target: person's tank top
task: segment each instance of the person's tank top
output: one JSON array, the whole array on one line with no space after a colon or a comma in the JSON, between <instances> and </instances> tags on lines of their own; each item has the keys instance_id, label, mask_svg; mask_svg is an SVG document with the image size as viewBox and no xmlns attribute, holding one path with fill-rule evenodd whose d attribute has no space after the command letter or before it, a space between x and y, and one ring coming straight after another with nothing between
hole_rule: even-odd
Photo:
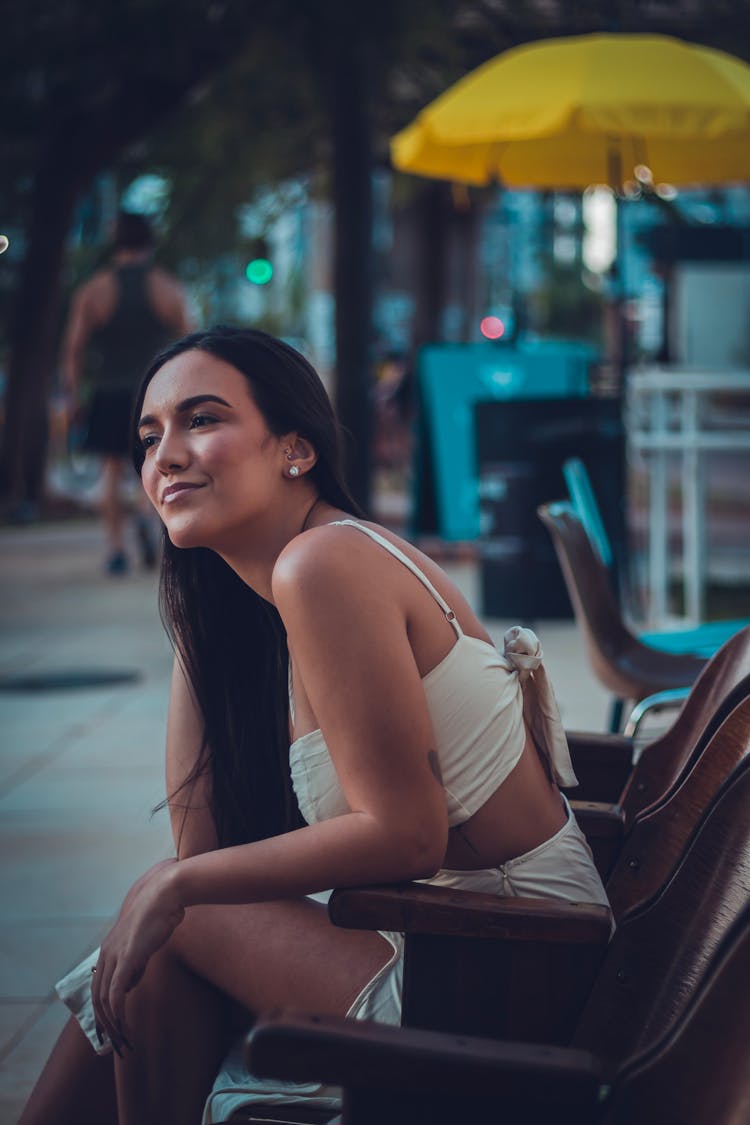
<instances>
[{"instance_id":1,"label":"person's tank top","mask_svg":"<svg viewBox=\"0 0 750 1125\"><path fill-rule=\"evenodd\" d=\"M150 303L147 288L147 275L153 267L147 264L119 266L113 270L118 290L116 307L109 321L93 333L90 342L91 362L88 370L95 388L126 390L136 388L151 358L174 338L175 332L160 319Z\"/></svg>"}]
</instances>

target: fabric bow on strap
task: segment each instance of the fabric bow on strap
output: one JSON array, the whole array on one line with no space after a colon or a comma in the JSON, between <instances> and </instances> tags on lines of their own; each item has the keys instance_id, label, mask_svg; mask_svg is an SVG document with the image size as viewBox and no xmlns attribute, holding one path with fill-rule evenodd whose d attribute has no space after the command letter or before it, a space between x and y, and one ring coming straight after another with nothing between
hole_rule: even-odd
<instances>
[{"instance_id":1,"label":"fabric bow on strap","mask_svg":"<svg viewBox=\"0 0 750 1125\"><path fill-rule=\"evenodd\" d=\"M543 654L540 641L532 630L515 625L504 634L504 656L513 669L518 672L523 698L523 716L537 747L545 755L557 784L565 788L579 784L573 769L567 741L556 700L543 664Z\"/></svg>"}]
</instances>

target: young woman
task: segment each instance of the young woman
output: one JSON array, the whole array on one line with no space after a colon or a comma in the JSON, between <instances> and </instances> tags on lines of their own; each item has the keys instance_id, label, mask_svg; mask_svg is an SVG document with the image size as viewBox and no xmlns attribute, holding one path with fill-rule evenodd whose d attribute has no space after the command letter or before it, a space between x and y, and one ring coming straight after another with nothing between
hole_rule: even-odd
<instances>
[{"instance_id":1,"label":"young woman","mask_svg":"<svg viewBox=\"0 0 750 1125\"><path fill-rule=\"evenodd\" d=\"M137 404L136 464L147 494L166 527L161 604L176 650L167 736L167 786L177 857L154 866L133 886L101 948L58 987L74 1012L25 1110L21 1124L90 1121L140 1125L197 1122L229 1046L257 1012L281 1006L399 1021L401 936L335 929L314 894L335 886L417 879L493 892L607 902L587 846L557 786L575 781L535 635L511 629L504 654L497 652L471 607L437 566L408 543L362 519L340 479L336 425L323 387L309 364L290 347L260 332L221 327L187 337L156 358L145 377ZM235 1076L221 1082L252 1086L252 1078Z\"/></svg>"}]
</instances>

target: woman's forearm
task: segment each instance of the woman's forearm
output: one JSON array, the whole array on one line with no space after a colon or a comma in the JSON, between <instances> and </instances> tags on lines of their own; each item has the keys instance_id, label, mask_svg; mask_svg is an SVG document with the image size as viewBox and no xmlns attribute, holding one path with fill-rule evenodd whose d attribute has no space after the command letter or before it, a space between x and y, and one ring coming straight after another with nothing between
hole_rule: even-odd
<instances>
[{"instance_id":1,"label":"woman's forearm","mask_svg":"<svg viewBox=\"0 0 750 1125\"><path fill-rule=\"evenodd\" d=\"M398 833L385 834L382 826L369 814L354 812L255 843L236 846L189 857L176 864L171 875L174 892L182 907L213 903L243 903L301 896L337 886L400 881L431 876L439 866L447 843L441 831L421 830L416 825Z\"/></svg>"}]
</instances>

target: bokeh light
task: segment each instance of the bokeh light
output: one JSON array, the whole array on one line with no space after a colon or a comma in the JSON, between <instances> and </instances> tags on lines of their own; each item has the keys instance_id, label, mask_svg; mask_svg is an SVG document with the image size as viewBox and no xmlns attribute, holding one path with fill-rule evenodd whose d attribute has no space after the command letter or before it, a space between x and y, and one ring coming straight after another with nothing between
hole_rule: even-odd
<instances>
[{"instance_id":1,"label":"bokeh light","mask_svg":"<svg viewBox=\"0 0 750 1125\"><path fill-rule=\"evenodd\" d=\"M273 267L270 261L264 258L257 258L250 261L247 265L245 272L248 281L257 285L264 285L271 281L273 274Z\"/></svg>"},{"instance_id":2,"label":"bokeh light","mask_svg":"<svg viewBox=\"0 0 750 1125\"><path fill-rule=\"evenodd\" d=\"M503 335L505 331L505 326L502 320L496 316L491 315L483 318L480 323L480 332L488 339L500 339Z\"/></svg>"},{"instance_id":3,"label":"bokeh light","mask_svg":"<svg viewBox=\"0 0 750 1125\"><path fill-rule=\"evenodd\" d=\"M0 234L0 254L4 252L8 249L9 245L9 240L7 236L3 234Z\"/></svg>"},{"instance_id":4,"label":"bokeh light","mask_svg":"<svg viewBox=\"0 0 750 1125\"><path fill-rule=\"evenodd\" d=\"M587 269L595 273L604 273L610 268L614 260L616 251L616 200L611 189L597 186L585 189L583 200L584 235L583 240L583 262Z\"/></svg>"}]
</instances>

